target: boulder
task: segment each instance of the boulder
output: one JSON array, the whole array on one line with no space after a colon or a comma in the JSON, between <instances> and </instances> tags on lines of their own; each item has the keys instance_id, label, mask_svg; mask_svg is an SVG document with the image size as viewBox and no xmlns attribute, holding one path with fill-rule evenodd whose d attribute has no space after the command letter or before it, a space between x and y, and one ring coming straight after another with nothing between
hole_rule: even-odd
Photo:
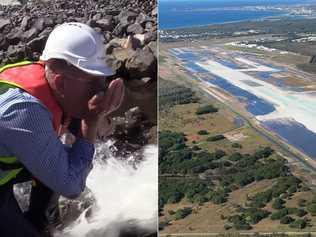
<instances>
[{"instance_id":1,"label":"boulder","mask_svg":"<svg viewBox=\"0 0 316 237\"><path fill-rule=\"evenodd\" d=\"M150 17L147 15L143 13L140 13L136 19L135 23L138 23L141 24L144 28L146 24L148 22L154 22L154 20Z\"/></svg>"},{"instance_id":2,"label":"boulder","mask_svg":"<svg viewBox=\"0 0 316 237\"><path fill-rule=\"evenodd\" d=\"M149 47L147 47L143 49L137 49L130 58L129 57L126 63L126 68L129 72L129 77L135 79L139 79L145 77L155 77L157 72L156 68L157 64L156 59L153 53Z\"/></svg>"},{"instance_id":3,"label":"boulder","mask_svg":"<svg viewBox=\"0 0 316 237\"><path fill-rule=\"evenodd\" d=\"M108 16L107 18L103 18L99 20L97 20L95 25L98 27L99 27L104 31L112 31L114 27L114 25L112 21L112 16Z\"/></svg>"},{"instance_id":4,"label":"boulder","mask_svg":"<svg viewBox=\"0 0 316 237\"><path fill-rule=\"evenodd\" d=\"M32 18L29 16L27 15L23 17L20 28L21 28L22 31L25 31L29 29L31 25Z\"/></svg>"},{"instance_id":5,"label":"boulder","mask_svg":"<svg viewBox=\"0 0 316 237\"><path fill-rule=\"evenodd\" d=\"M27 43L27 47L31 50L29 51L38 52L42 52L45 46L46 41L48 37L46 35L42 35L40 36L39 36L33 39Z\"/></svg>"},{"instance_id":6,"label":"boulder","mask_svg":"<svg viewBox=\"0 0 316 237\"><path fill-rule=\"evenodd\" d=\"M144 31L143 27L140 24L136 23L134 24L132 24L128 26L126 31L128 35L129 34L142 34Z\"/></svg>"},{"instance_id":7,"label":"boulder","mask_svg":"<svg viewBox=\"0 0 316 237\"><path fill-rule=\"evenodd\" d=\"M124 24L129 23L130 23L134 22L138 15L139 14L134 11L130 10L122 10L118 16L119 21Z\"/></svg>"},{"instance_id":8,"label":"boulder","mask_svg":"<svg viewBox=\"0 0 316 237\"><path fill-rule=\"evenodd\" d=\"M33 25L32 26L32 27L37 29L39 32L43 30L46 25L46 22L44 18L39 18L37 19L36 19ZM47 21L48 25L49 24L51 23Z\"/></svg>"},{"instance_id":9,"label":"boulder","mask_svg":"<svg viewBox=\"0 0 316 237\"><path fill-rule=\"evenodd\" d=\"M19 30L16 28L12 30L11 30L9 34L6 35L6 38L9 44L12 45L17 45L20 41L21 43L22 37L23 32Z\"/></svg>"},{"instance_id":10,"label":"boulder","mask_svg":"<svg viewBox=\"0 0 316 237\"><path fill-rule=\"evenodd\" d=\"M21 39L22 39L26 42L27 42L33 39L38 35L39 31L37 28L33 27L27 31L25 31L22 35Z\"/></svg>"},{"instance_id":11,"label":"boulder","mask_svg":"<svg viewBox=\"0 0 316 237\"><path fill-rule=\"evenodd\" d=\"M1 30L8 25L12 24L11 23L10 19L6 19L0 18L0 30Z\"/></svg>"},{"instance_id":12,"label":"boulder","mask_svg":"<svg viewBox=\"0 0 316 237\"><path fill-rule=\"evenodd\" d=\"M24 47L23 47L19 45L10 45L7 50L6 56L10 61L11 62L17 62L23 60L25 57Z\"/></svg>"},{"instance_id":13,"label":"boulder","mask_svg":"<svg viewBox=\"0 0 316 237\"><path fill-rule=\"evenodd\" d=\"M122 36L126 35L126 30L129 25L129 23L119 23L119 25L118 23L112 33L117 36L120 37L124 37Z\"/></svg>"},{"instance_id":14,"label":"boulder","mask_svg":"<svg viewBox=\"0 0 316 237\"><path fill-rule=\"evenodd\" d=\"M0 50L6 50L8 48L9 44L6 39L4 35L0 35Z\"/></svg>"}]
</instances>

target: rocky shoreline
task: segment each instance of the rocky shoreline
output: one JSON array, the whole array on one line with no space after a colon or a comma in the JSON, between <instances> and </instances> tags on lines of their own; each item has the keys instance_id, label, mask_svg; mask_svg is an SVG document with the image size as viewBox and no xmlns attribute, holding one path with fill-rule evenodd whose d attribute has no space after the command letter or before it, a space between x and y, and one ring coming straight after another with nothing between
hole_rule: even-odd
<instances>
[{"instance_id":1,"label":"rocky shoreline","mask_svg":"<svg viewBox=\"0 0 316 237\"><path fill-rule=\"evenodd\" d=\"M69 1L57 0L31 0L21 1L22 5L14 5L0 6L0 65L26 60L37 61L44 47L48 36L54 27L62 23L74 21L88 24L104 36L104 46L106 51L108 63L116 73L111 79L119 77L123 78L126 89L125 98L122 108L113 115L116 128L112 136L118 139L121 146L137 148L148 142L156 143L156 134L149 129L156 130L157 118L157 96L157 5L155 0L140 1L112 0L73 0ZM99 125L99 138L103 140L104 134L102 124ZM132 145L128 141L133 141Z\"/></svg>"}]
</instances>

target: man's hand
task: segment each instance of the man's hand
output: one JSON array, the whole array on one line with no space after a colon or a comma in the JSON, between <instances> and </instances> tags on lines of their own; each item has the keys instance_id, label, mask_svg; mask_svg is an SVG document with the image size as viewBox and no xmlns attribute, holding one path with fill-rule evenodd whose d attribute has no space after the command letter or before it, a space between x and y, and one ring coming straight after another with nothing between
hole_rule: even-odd
<instances>
[{"instance_id":1,"label":"man's hand","mask_svg":"<svg viewBox=\"0 0 316 237\"><path fill-rule=\"evenodd\" d=\"M122 79L116 79L110 83L108 88L104 94L104 92L100 92L91 98L88 103L88 108L89 110L87 115L82 121L81 125L81 129L82 137L86 139L91 142L95 142L97 131L97 126L99 118L103 116L107 116L116 110L120 107L124 97L124 85Z\"/></svg>"},{"instance_id":2,"label":"man's hand","mask_svg":"<svg viewBox=\"0 0 316 237\"><path fill-rule=\"evenodd\" d=\"M113 80L109 85L105 93L101 91L90 99L88 103L89 112L88 117L92 116L93 117L101 115L107 116L119 108L123 100L124 96L124 84L122 79L118 78L118 79Z\"/></svg>"}]
</instances>

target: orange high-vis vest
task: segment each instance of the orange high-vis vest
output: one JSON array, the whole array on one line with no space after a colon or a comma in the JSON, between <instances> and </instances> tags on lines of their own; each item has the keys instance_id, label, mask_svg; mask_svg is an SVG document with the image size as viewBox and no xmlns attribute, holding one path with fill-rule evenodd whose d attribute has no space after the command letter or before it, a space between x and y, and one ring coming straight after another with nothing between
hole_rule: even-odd
<instances>
[{"instance_id":1,"label":"orange high-vis vest","mask_svg":"<svg viewBox=\"0 0 316 237\"><path fill-rule=\"evenodd\" d=\"M22 89L41 101L47 108L51 113L53 117L53 127L57 133L61 126L62 115L62 111L55 98L53 94L45 77L45 70L43 62L32 62L26 61L20 63L8 65L0 69L0 84L5 83Z\"/></svg>"},{"instance_id":2,"label":"orange high-vis vest","mask_svg":"<svg viewBox=\"0 0 316 237\"><path fill-rule=\"evenodd\" d=\"M45 71L44 64L40 62L33 63L28 61L25 61L20 63L12 64L0 68L0 95L5 92L10 88L20 88L33 96L43 103L52 114L53 118L52 124L57 135L61 135L62 128L61 124L62 120L62 111L53 95L51 90L45 77ZM12 156L0 157L0 188L6 185L14 184L19 179L25 176L25 167L20 163L16 157Z\"/></svg>"}]
</instances>

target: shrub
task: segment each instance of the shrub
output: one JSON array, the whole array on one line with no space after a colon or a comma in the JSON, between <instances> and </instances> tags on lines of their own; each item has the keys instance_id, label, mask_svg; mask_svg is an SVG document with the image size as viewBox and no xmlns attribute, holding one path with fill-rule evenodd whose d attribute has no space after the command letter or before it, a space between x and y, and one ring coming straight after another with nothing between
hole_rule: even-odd
<instances>
[{"instance_id":1,"label":"shrub","mask_svg":"<svg viewBox=\"0 0 316 237\"><path fill-rule=\"evenodd\" d=\"M240 153L236 152L237 153L234 153L227 158L232 161L237 161L243 158L243 157Z\"/></svg>"},{"instance_id":2,"label":"shrub","mask_svg":"<svg viewBox=\"0 0 316 237\"><path fill-rule=\"evenodd\" d=\"M175 212L174 217L175 220L183 219L184 218L192 213L192 208L188 207L182 209L180 209Z\"/></svg>"},{"instance_id":3,"label":"shrub","mask_svg":"<svg viewBox=\"0 0 316 237\"><path fill-rule=\"evenodd\" d=\"M288 214L288 209L286 208L284 208L276 212L272 213L271 217L270 215L271 220L275 220L280 219Z\"/></svg>"},{"instance_id":4,"label":"shrub","mask_svg":"<svg viewBox=\"0 0 316 237\"><path fill-rule=\"evenodd\" d=\"M217 135L213 136L207 138L207 141L211 142L225 139L225 136L224 136L220 134L221 135Z\"/></svg>"},{"instance_id":5,"label":"shrub","mask_svg":"<svg viewBox=\"0 0 316 237\"><path fill-rule=\"evenodd\" d=\"M207 135L210 133L208 131L204 130L200 130L199 132L198 130L198 135Z\"/></svg>"},{"instance_id":6,"label":"shrub","mask_svg":"<svg viewBox=\"0 0 316 237\"><path fill-rule=\"evenodd\" d=\"M280 221L281 224L288 224L294 221L294 219L289 216L285 216L281 218Z\"/></svg>"},{"instance_id":7,"label":"shrub","mask_svg":"<svg viewBox=\"0 0 316 237\"><path fill-rule=\"evenodd\" d=\"M280 198L276 198L272 204L272 207L275 209L281 209L285 206L282 205L286 202Z\"/></svg>"},{"instance_id":8,"label":"shrub","mask_svg":"<svg viewBox=\"0 0 316 237\"><path fill-rule=\"evenodd\" d=\"M312 201L308 203L307 203L306 207L307 211L311 213L312 216L315 216L316 214L316 201L314 200Z\"/></svg>"},{"instance_id":9,"label":"shrub","mask_svg":"<svg viewBox=\"0 0 316 237\"><path fill-rule=\"evenodd\" d=\"M197 115L200 115L205 114L218 112L218 109L216 108L212 105L208 105L200 107L199 107L196 112Z\"/></svg>"},{"instance_id":10,"label":"shrub","mask_svg":"<svg viewBox=\"0 0 316 237\"><path fill-rule=\"evenodd\" d=\"M306 215L308 213L303 209L298 209L296 213L297 216L302 217Z\"/></svg>"},{"instance_id":11,"label":"shrub","mask_svg":"<svg viewBox=\"0 0 316 237\"><path fill-rule=\"evenodd\" d=\"M233 148L237 148L241 149L242 147L242 145L238 143L233 143L232 146Z\"/></svg>"},{"instance_id":12,"label":"shrub","mask_svg":"<svg viewBox=\"0 0 316 237\"><path fill-rule=\"evenodd\" d=\"M299 219L297 220L296 220L289 225L291 228L303 229L305 228L307 223L306 222L305 220Z\"/></svg>"}]
</instances>

